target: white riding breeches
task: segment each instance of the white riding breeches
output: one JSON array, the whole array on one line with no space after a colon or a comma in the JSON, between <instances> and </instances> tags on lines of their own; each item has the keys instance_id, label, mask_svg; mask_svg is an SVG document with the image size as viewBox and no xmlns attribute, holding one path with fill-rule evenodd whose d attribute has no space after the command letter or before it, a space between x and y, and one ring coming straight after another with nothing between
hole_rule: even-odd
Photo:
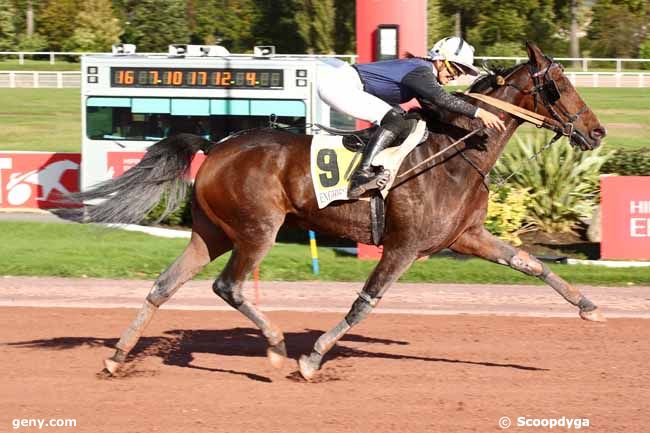
<instances>
[{"instance_id":1,"label":"white riding breeches","mask_svg":"<svg viewBox=\"0 0 650 433\"><path fill-rule=\"evenodd\" d=\"M362 82L357 71L347 63L336 59L327 58L320 61L324 64L319 68L317 88L320 98L335 110L361 120L379 124L381 120L392 108L390 104L364 91Z\"/></svg>"}]
</instances>

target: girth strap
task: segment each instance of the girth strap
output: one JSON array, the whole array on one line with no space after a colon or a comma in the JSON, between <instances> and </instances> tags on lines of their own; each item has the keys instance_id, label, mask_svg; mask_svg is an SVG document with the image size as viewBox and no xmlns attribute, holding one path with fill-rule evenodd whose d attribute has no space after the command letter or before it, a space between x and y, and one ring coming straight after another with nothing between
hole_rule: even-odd
<instances>
[{"instance_id":1,"label":"girth strap","mask_svg":"<svg viewBox=\"0 0 650 433\"><path fill-rule=\"evenodd\" d=\"M374 245L381 245L385 226L385 204L383 196L378 192L374 192L370 198L371 224L372 241Z\"/></svg>"}]
</instances>

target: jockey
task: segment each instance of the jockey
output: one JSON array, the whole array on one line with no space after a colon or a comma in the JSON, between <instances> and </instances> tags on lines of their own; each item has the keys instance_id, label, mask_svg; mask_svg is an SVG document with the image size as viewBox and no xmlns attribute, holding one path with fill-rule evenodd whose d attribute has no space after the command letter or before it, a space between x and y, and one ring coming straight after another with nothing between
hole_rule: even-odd
<instances>
[{"instance_id":1,"label":"jockey","mask_svg":"<svg viewBox=\"0 0 650 433\"><path fill-rule=\"evenodd\" d=\"M382 150L392 145L397 139L410 131L412 123L404 117L403 111L397 106L416 97L446 110L481 119L484 125L501 131L505 129L504 123L494 114L476 107L446 92L442 87L463 74L478 76L478 70L473 66L474 48L460 37L447 37L437 42L429 52L429 57L423 58L407 54L408 58L353 65L334 59L323 60L329 65L319 76L318 91L320 98L338 112L380 125L364 150L362 160L350 181L349 198L357 198L368 190L376 188L379 176L371 167L372 159Z\"/></svg>"}]
</instances>

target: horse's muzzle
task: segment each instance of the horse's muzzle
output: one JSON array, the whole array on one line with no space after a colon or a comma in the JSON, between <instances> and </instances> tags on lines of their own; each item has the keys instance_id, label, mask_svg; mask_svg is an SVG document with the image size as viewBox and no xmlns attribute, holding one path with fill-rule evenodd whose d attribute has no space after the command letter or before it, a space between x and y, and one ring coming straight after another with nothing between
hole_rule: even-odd
<instances>
[{"instance_id":1,"label":"horse's muzzle","mask_svg":"<svg viewBox=\"0 0 650 433\"><path fill-rule=\"evenodd\" d=\"M588 137L578 130L574 130L571 136L570 143L575 146L580 148L583 151L591 150L595 149L601 145L602 140L606 135L606 128L600 126L591 130Z\"/></svg>"}]
</instances>

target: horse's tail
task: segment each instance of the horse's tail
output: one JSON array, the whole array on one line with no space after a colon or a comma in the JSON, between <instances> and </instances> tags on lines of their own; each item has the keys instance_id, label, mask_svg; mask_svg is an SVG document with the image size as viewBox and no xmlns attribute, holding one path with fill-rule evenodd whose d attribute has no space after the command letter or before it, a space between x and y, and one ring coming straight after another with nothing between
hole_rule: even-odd
<instances>
[{"instance_id":1,"label":"horse's tail","mask_svg":"<svg viewBox=\"0 0 650 433\"><path fill-rule=\"evenodd\" d=\"M139 223L149 211L159 203L163 196L166 198L166 206L159 219L159 221L180 206L187 195L188 187L186 176L193 157L200 149L207 153L214 143L192 134L178 134L160 141L148 148L142 160L136 165L117 178L102 182L87 191L67 195L68 202L80 204L87 200L104 199L101 203L83 208L64 209L57 211L60 216L80 222L125 223Z\"/></svg>"}]
</instances>

